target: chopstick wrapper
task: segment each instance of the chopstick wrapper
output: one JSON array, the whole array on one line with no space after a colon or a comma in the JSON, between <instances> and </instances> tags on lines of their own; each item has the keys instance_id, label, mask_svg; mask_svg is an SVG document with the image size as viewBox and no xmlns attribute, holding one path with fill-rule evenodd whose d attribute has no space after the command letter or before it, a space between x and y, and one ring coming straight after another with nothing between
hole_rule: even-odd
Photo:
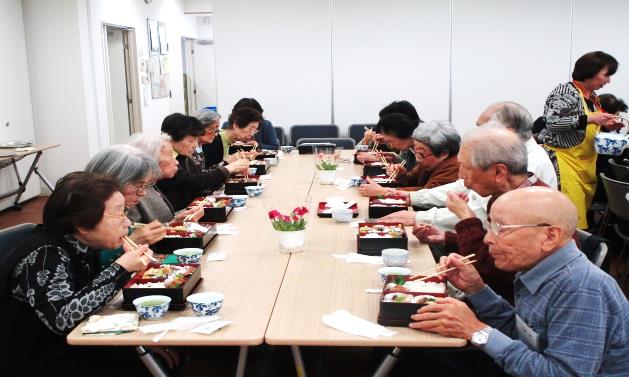
<instances>
[{"instance_id":1,"label":"chopstick wrapper","mask_svg":"<svg viewBox=\"0 0 629 377\"><path fill-rule=\"evenodd\" d=\"M384 264L381 256L370 256L361 254L353 253L346 254L331 254L336 258L343 259L349 263L356 263L377 264Z\"/></svg>"},{"instance_id":2,"label":"chopstick wrapper","mask_svg":"<svg viewBox=\"0 0 629 377\"><path fill-rule=\"evenodd\" d=\"M207 323L191 330L189 331L195 333L199 333L207 335L211 334L216 331L232 323L233 323L233 321L225 320L218 320L218 321Z\"/></svg>"},{"instance_id":3,"label":"chopstick wrapper","mask_svg":"<svg viewBox=\"0 0 629 377\"><path fill-rule=\"evenodd\" d=\"M330 314L322 316L322 322L328 326L347 333L372 339L376 339L381 336L385 336L389 337L397 333L382 326L355 316L344 310L338 310Z\"/></svg>"},{"instance_id":4,"label":"chopstick wrapper","mask_svg":"<svg viewBox=\"0 0 629 377\"><path fill-rule=\"evenodd\" d=\"M94 315L90 316L86 325L81 330L81 334L85 335L88 334L114 334L133 331L138 328L139 318L137 313L124 313L120 314L116 314L103 316L99 315Z\"/></svg>"},{"instance_id":5,"label":"chopstick wrapper","mask_svg":"<svg viewBox=\"0 0 629 377\"><path fill-rule=\"evenodd\" d=\"M174 330L184 331L192 329L210 322L218 320L219 316L208 316L206 317L178 317L173 320L168 322L149 325L139 327L140 331L145 334L165 331Z\"/></svg>"}]
</instances>

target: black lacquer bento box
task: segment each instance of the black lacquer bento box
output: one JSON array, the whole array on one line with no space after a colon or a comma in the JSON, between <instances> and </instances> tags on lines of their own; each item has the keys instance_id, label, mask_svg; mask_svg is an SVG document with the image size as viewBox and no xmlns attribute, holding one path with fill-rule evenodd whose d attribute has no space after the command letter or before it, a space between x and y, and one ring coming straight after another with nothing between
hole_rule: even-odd
<instances>
[{"instance_id":1,"label":"black lacquer bento box","mask_svg":"<svg viewBox=\"0 0 629 377\"><path fill-rule=\"evenodd\" d=\"M250 151L254 149L254 146L252 145L246 145L242 144L244 145L230 145L228 149L228 154L231 155L243 151L241 152L246 152Z\"/></svg>"},{"instance_id":2,"label":"black lacquer bento box","mask_svg":"<svg viewBox=\"0 0 629 377\"><path fill-rule=\"evenodd\" d=\"M277 156L276 152L267 150L262 150L261 152L256 155L255 160L258 160L262 161L267 158L276 158Z\"/></svg>"},{"instance_id":3,"label":"black lacquer bento box","mask_svg":"<svg viewBox=\"0 0 629 377\"><path fill-rule=\"evenodd\" d=\"M188 264L162 265L158 263L150 263L145 270L137 272L125 285L122 290L123 298L122 308L128 310L134 310L133 300L140 297L151 295L163 295L171 298L170 310L185 310L186 298L195 288L201 280L201 268L200 264ZM163 285L166 287L157 287L154 285Z\"/></svg>"},{"instance_id":4,"label":"black lacquer bento box","mask_svg":"<svg viewBox=\"0 0 629 377\"><path fill-rule=\"evenodd\" d=\"M391 180L386 174L382 174L380 175L376 175L372 176L370 175L366 176L362 176L362 179L363 183L367 183L367 178L370 178L373 182L378 184L383 187L390 187L394 188L400 186L400 182L396 179Z\"/></svg>"},{"instance_id":5,"label":"black lacquer bento box","mask_svg":"<svg viewBox=\"0 0 629 377\"><path fill-rule=\"evenodd\" d=\"M232 178L226 181L225 186L224 193L227 195L246 195L247 193L245 187L248 186L255 186L259 184L259 180L257 176L249 176L249 178L241 177L243 178Z\"/></svg>"},{"instance_id":6,"label":"black lacquer bento box","mask_svg":"<svg viewBox=\"0 0 629 377\"><path fill-rule=\"evenodd\" d=\"M368 217L373 219L378 218L400 211L408 209L407 200L405 197L396 195L389 195L385 196L369 197Z\"/></svg>"},{"instance_id":7,"label":"black lacquer bento box","mask_svg":"<svg viewBox=\"0 0 629 377\"><path fill-rule=\"evenodd\" d=\"M210 222L207 223L199 222L199 225L209 229L207 232L193 231L186 230L182 222L171 223L171 227L176 229L168 229L164 238L151 246L151 249L156 253L165 254L169 254L178 249L185 248L199 248L204 249L217 235L215 224Z\"/></svg>"},{"instance_id":8,"label":"black lacquer bento box","mask_svg":"<svg viewBox=\"0 0 629 377\"><path fill-rule=\"evenodd\" d=\"M447 296L447 289L445 281L441 281L436 277L427 279L423 282L416 280L409 285L409 276L397 276L391 275L387 277L379 303L379 312L377 320L380 325L407 327L411 320L411 315L416 314L421 307L432 303L438 298L442 298Z\"/></svg>"},{"instance_id":9,"label":"black lacquer bento box","mask_svg":"<svg viewBox=\"0 0 629 377\"><path fill-rule=\"evenodd\" d=\"M365 162L363 166L363 176L372 176L385 175L386 173L386 166L382 163L384 162L377 161L375 162Z\"/></svg>"},{"instance_id":10,"label":"black lacquer bento box","mask_svg":"<svg viewBox=\"0 0 629 377\"><path fill-rule=\"evenodd\" d=\"M319 202L317 214L318 217L325 218L331 218L332 216L331 208L326 207L327 202ZM352 210L352 217L356 218L359 214L359 210L358 205L359 204L355 203L348 209ZM342 203L346 204L349 202L344 202Z\"/></svg>"},{"instance_id":11,"label":"black lacquer bento box","mask_svg":"<svg viewBox=\"0 0 629 377\"><path fill-rule=\"evenodd\" d=\"M211 222L215 223L217 222L219 223L226 222L229 215L233 209L230 205L231 201L231 197L216 197L214 202L206 202L203 204L204 214L198 222L204 223ZM193 200L187 208L191 208L199 206L205 198L204 197L200 197Z\"/></svg>"},{"instance_id":12,"label":"black lacquer bento box","mask_svg":"<svg viewBox=\"0 0 629 377\"><path fill-rule=\"evenodd\" d=\"M366 222L358 224L357 245L357 252L360 254L380 256L383 249L390 248L395 248L408 249L408 238L403 225L399 223L381 222L376 222L372 223Z\"/></svg>"},{"instance_id":13,"label":"black lacquer bento box","mask_svg":"<svg viewBox=\"0 0 629 377\"><path fill-rule=\"evenodd\" d=\"M255 175L257 176L266 174L268 172L269 168L270 165L268 161L260 161L256 159L256 160L250 162L249 168L253 168L256 169Z\"/></svg>"}]
</instances>

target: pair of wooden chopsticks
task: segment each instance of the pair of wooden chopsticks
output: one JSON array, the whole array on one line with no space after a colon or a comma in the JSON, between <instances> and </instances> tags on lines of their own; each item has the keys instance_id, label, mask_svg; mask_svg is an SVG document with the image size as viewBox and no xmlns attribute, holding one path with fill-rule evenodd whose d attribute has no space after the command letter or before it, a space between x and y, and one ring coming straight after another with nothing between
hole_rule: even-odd
<instances>
[{"instance_id":1,"label":"pair of wooden chopsticks","mask_svg":"<svg viewBox=\"0 0 629 377\"><path fill-rule=\"evenodd\" d=\"M394 171L389 177L389 182L393 182L395 180L399 173L399 170ZM405 166L406 160L403 160L400 164L402 167Z\"/></svg>"},{"instance_id":2,"label":"pair of wooden chopsticks","mask_svg":"<svg viewBox=\"0 0 629 377\"><path fill-rule=\"evenodd\" d=\"M379 143L379 142L377 139L374 143L372 150L372 153L375 153L377 150Z\"/></svg>"},{"instance_id":3,"label":"pair of wooden chopsticks","mask_svg":"<svg viewBox=\"0 0 629 377\"><path fill-rule=\"evenodd\" d=\"M122 238L124 243L129 247L132 249L137 249L138 245L132 240L127 236L123 236ZM147 252L143 252L145 253L142 255L147 257L151 260L155 262L159 261ZM140 259L144 265L148 264L141 256Z\"/></svg>"},{"instance_id":4,"label":"pair of wooden chopsticks","mask_svg":"<svg viewBox=\"0 0 629 377\"><path fill-rule=\"evenodd\" d=\"M428 270L419 273L408 278L407 281L424 281L431 278L438 276L442 274L456 269L456 267L449 268L441 271L439 271L440 267L439 265ZM466 262L463 264L471 264L477 261L475 260L467 260L475 256L475 254L471 254L460 259L460 260Z\"/></svg>"},{"instance_id":5,"label":"pair of wooden chopsticks","mask_svg":"<svg viewBox=\"0 0 629 377\"><path fill-rule=\"evenodd\" d=\"M364 126L365 131L370 131L371 133L372 129L373 128L369 128L366 126Z\"/></svg>"},{"instance_id":6,"label":"pair of wooden chopsticks","mask_svg":"<svg viewBox=\"0 0 629 377\"><path fill-rule=\"evenodd\" d=\"M201 209L204 205L208 203L208 200L206 196L198 205L194 207L192 212L186 216L183 220L183 222L186 222L193 218L195 213Z\"/></svg>"}]
</instances>

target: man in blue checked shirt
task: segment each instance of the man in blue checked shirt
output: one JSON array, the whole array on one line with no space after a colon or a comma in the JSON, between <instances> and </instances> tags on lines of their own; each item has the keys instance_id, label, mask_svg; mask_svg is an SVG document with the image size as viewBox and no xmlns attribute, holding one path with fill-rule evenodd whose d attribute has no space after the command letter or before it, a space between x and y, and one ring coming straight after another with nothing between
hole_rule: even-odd
<instances>
[{"instance_id":1,"label":"man in blue checked shirt","mask_svg":"<svg viewBox=\"0 0 629 377\"><path fill-rule=\"evenodd\" d=\"M514 283L515 308L487 287L472 264L466 265L459 255L452 254L439 261L443 267L457 267L444 275L451 283L467 294L467 299L474 311L464 303L451 298L439 299L436 304L425 306L412 316L411 327L443 335L468 339L496 363L484 365L483 375L505 373L515 376L629 376L629 303L614 280L590 262L576 246L572 238L577 222L576 208L564 194L549 188L532 187L507 192L493 204L490 215L489 229L484 240L499 269L517 272ZM479 364L466 368L460 360L475 361L451 353L448 359L457 366L453 368L433 368L448 371L447 375L472 375ZM481 352L477 359L485 357Z\"/></svg>"}]
</instances>

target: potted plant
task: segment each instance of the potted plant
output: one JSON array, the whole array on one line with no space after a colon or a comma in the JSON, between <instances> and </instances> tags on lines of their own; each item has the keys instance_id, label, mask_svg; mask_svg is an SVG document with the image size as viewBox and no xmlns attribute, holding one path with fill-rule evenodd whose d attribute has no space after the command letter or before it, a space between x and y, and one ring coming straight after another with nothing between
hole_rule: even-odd
<instances>
[{"instance_id":1,"label":"potted plant","mask_svg":"<svg viewBox=\"0 0 629 377\"><path fill-rule=\"evenodd\" d=\"M322 184L334 184L336 177L336 171L338 164L334 155L320 155L316 167L320 170L319 174L319 182Z\"/></svg>"},{"instance_id":2,"label":"potted plant","mask_svg":"<svg viewBox=\"0 0 629 377\"><path fill-rule=\"evenodd\" d=\"M308 212L307 208L302 206L294 209L292 211L289 215L285 215L276 210L271 210L268 215L273 227L277 232L279 236L280 251L284 253L292 253L302 251L305 243L305 227L307 222L304 217Z\"/></svg>"}]
</instances>

